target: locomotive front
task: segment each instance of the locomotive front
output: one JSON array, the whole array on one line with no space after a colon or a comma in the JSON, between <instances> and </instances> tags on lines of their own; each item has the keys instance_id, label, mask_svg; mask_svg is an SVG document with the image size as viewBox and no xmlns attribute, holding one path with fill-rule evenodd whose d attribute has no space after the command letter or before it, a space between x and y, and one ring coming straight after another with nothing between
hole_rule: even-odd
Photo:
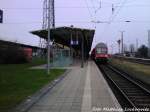
<instances>
[{"instance_id":1,"label":"locomotive front","mask_svg":"<svg viewBox=\"0 0 150 112\"><path fill-rule=\"evenodd\" d=\"M107 62L108 60L108 48L106 44L102 43L98 43L95 48L95 60L98 62Z\"/></svg>"}]
</instances>

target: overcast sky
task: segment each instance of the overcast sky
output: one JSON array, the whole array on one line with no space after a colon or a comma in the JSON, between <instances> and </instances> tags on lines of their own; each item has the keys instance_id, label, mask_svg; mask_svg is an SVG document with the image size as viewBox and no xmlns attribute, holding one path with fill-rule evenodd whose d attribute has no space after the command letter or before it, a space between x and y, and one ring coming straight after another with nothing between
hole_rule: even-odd
<instances>
[{"instance_id":1,"label":"overcast sky","mask_svg":"<svg viewBox=\"0 0 150 112\"><path fill-rule=\"evenodd\" d=\"M147 32L150 28L150 0L59 0L55 0L55 12L56 26L68 26L73 25L76 27L95 29L96 31L93 44L93 48L98 42L103 42L107 43L109 47L113 45L116 52L117 48L117 41L121 36L120 31L124 31L124 40L127 45L131 44L135 44L137 38L139 41L139 46L143 44L147 45L148 36ZM38 45L39 38L30 34L29 32L34 30L38 30L42 28L42 15L43 9L42 11L43 0L0 0L0 9L4 9L4 24L0 24L0 39L19 42L32 45ZM107 23L103 23L95 24L90 21L102 21ZM112 15L112 3L114 6L114 11ZM132 21L128 23L123 21ZM108 24L109 21L111 21L111 24ZM100 6L100 1L102 2Z\"/></svg>"}]
</instances>

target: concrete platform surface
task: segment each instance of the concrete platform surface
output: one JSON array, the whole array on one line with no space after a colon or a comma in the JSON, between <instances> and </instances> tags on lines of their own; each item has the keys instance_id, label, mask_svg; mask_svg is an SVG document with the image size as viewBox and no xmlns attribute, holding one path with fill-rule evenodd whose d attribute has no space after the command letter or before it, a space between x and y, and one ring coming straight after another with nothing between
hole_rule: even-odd
<instances>
[{"instance_id":1,"label":"concrete platform surface","mask_svg":"<svg viewBox=\"0 0 150 112\"><path fill-rule=\"evenodd\" d=\"M59 83L40 100L35 104L33 106L28 112L101 112L107 112L107 109L111 109L112 108L116 109L121 107L112 92L108 86L101 73L93 61L88 61L84 68L76 67L72 68L71 72ZM116 111L111 111L114 112Z\"/></svg>"}]
</instances>

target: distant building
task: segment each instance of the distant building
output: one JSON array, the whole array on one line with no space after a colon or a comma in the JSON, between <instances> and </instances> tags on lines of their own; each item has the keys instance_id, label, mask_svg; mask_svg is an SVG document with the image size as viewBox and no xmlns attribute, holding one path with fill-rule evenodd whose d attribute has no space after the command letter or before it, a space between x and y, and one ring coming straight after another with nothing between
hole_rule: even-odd
<instances>
[{"instance_id":1,"label":"distant building","mask_svg":"<svg viewBox=\"0 0 150 112\"><path fill-rule=\"evenodd\" d=\"M150 57L150 30L148 30L148 57Z\"/></svg>"},{"instance_id":2,"label":"distant building","mask_svg":"<svg viewBox=\"0 0 150 112\"><path fill-rule=\"evenodd\" d=\"M23 49L25 53L27 56L27 58L30 58L31 60L31 58L36 56L45 55L46 49L47 48L42 48L35 46L27 45L19 43L9 41L1 40L0 41L0 50L6 48L8 47L6 46L17 46ZM42 53L44 54L41 54Z\"/></svg>"},{"instance_id":3,"label":"distant building","mask_svg":"<svg viewBox=\"0 0 150 112\"><path fill-rule=\"evenodd\" d=\"M0 23L3 23L3 12L0 8Z\"/></svg>"}]
</instances>

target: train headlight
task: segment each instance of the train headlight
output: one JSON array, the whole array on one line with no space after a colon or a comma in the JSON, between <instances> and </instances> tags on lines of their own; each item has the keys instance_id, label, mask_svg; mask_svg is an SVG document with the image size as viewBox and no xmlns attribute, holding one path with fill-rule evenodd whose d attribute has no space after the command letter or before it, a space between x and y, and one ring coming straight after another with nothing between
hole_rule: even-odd
<instances>
[{"instance_id":1,"label":"train headlight","mask_svg":"<svg viewBox=\"0 0 150 112\"><path fill-rule=\"evenodd\" d=\"M108 57L107 53L105 56L106 57Z\"/></svg>"}]
</instances>

